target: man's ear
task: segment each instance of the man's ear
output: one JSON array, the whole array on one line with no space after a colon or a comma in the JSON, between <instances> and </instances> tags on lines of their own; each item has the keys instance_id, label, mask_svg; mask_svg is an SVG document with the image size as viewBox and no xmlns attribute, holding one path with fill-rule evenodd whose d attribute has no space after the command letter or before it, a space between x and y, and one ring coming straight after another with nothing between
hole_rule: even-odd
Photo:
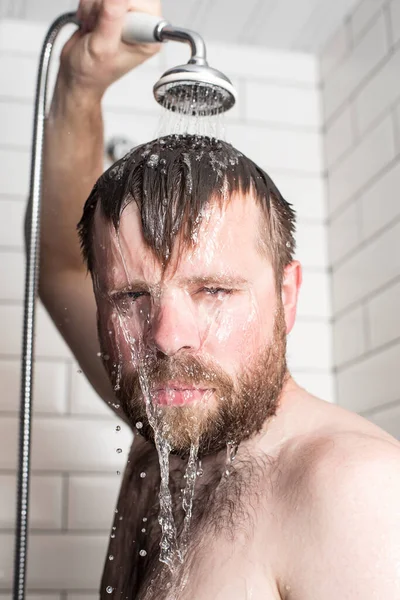
<instances>
[{"instance_id":1,"label":"man's ear","mask_svg":"<svg viewBox=\"0 0 400 600\"><path fill-rule=\"evenodd\" d=\"M302 281L302 268L299 261L293 261L285 267L282 283L281 297L284 310L286 326L286 333L289 334L293 327L295 321L296 315L298 295Z\"/></svg>"}]
</instances>

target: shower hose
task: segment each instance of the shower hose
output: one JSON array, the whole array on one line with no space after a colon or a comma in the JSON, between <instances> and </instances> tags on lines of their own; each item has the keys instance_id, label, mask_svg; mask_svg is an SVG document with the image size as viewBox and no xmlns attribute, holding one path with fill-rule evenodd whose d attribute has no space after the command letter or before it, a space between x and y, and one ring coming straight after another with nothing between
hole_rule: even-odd
<instances>
[{"instance_id":1,"label":"shower hose","mask_svg":"<svg viewBox=\"0 0 400 600\"><path fill-rule=\"evenodd\" d=\"M13 600L21 600L25 598L28 538L28 518L29 496L32 407L33 368L36 299L37 295L39 254L43 151L44 129L49 65L54 43L61 29L67 24L79 24L74 11L62 15L55 20L48 30L41 52L36 86L29 196L31 203L30 224L26 242L26 264L23 329L21 375L19 445L15 538L15 550Z\"/></svg>"}]
</instances>

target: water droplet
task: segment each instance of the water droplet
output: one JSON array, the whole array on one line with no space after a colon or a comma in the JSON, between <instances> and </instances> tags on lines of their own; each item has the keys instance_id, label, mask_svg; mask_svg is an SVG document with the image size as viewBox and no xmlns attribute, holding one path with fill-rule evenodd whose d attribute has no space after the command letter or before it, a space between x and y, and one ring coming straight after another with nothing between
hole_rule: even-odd
<instances>
[{"instance_id":1,"label":"water droplet","mask_svg":"<svg viewBox=\"0 0 400 600\"><path fill-rule=\"evenodd\" d=\"M107 586L106 591L109 595L110 594L113 592L113 587L109 586Z\"/></svg>"},{"instance_id":2,"label":"water droplet","mask_svg":"<svg viewBox=\"0 0 400 600\"><path fill-rule=\"evenodd\" d=\"M146 550L140 550L139 553L139 555L143 557L147 555L147 554Z\"/></svg>"},{"instance_id":3,"label":"water droplet","mask_svg":"<svg viewBox=\"0 0 400 600\"><path fill-rule=\"evenodd\" d=\"M116 471L116 474L119 475L121 474L120 471Z\"/></svg>"},{"instance_id":4,"label":"water droplet","mask_svg":"<svg viewBox=\"0 0 400 600\"><path fill-rule=\"evenodd\" d=\"M143 517L142 521L145 522L147 522L148 518L147 520L147 517Z\"/></svg>"},{"instance_id":5,"label":"water droplet","mask_svg":"<svg viewBox=\"0 0 400 600\"><path fill-rule=\"evenodd\" d=\"M115 534L111 534L110 536L112 539L115 538Z\"/></svg>"},{"instance_id":6,"label":"water droplet","mask_svg":"<svg viewBox=\"0 0 400 600\"><path fill-rule=\"evenodd\" d=\"M145 472L141 472L140 475L141 478L145 478L146 477L146 473Z\"/></svg>"},{"instance_id":7,"label":"water droplet","mask_svg":"<svg viewBox=\"0 0 400 600\"><path fill-rule=\"evenodd\" d=\"M141 532L145 533L143 532L146 532L146 530L147 529L143 528L142 527Z\"/></svg>"},{"instance_id":8,"label":"water droplet","mask_svg":"<svg viewBox=\"0 0 400 600\"><path fill-rule=\"evenodd\" d=\"M120 521L123 520L123 516L120 516L119 519Z\"/></svg>"},{"instance_id":9,"label":"water droplet","mask_svg":"<svg viewBox=\"0 0 400 600\"><path fill-rule=\"evenodd\" d=\"M98 357L101 357L102 355L101 351L100 353L99 351L97 354Z\"/></svg>"},{"instance_id":10,"label":"water droplet","mask_svg":"<svg viewBox=\"0 0 400 600\"><path fill-rule=\"evenodd\" d=\"M143 427L143 423L139 421L138 421L135 426L137 429L141 429Z\"/></svg>"},{"instance_id":11,"label":"water droplet","mask_svg":"<svg viewBox=\"0 0 400 600\"><path fill-rule=\"evenodd\" d=\"M286 243L286 247L290 248L291 246L290 242L288 240Z\"/></svg>"},{"instance_id":12,"label":"water droplet","mask_svg":"<svg viewBox=\"0 0 400 600\"><path fill-rule=\"evenodd\" d=\"M79 369L78 368L77 373L81 374L83 372L81 371L83 370Z\"/></svg>"},{"instance_id":13,"label":"water droplet","mask_svg":"<svg viewBox=\"0 0 400 600\"><path fill-rule=\"evenodd\" d=\"M118 453L122 453L122 449L120 448L119 448L115 451Z\"/></svg>"},{"instance_id":14,"label":"water droplet","mask_svg":"<svg viewBox=\"0 0 400 600\"><path fill-rule=\"evenodd\" d=\"M116 430L117 432L121 430L121 428L118 424L116 427Z\"/></svg>"},{"instance_id":15,"label":"water droplet","mask_svg":"<svg viewBox=\"0 0 400 600\"><path fill-rule=\"evenodd\" d=\"M110 561L114 560L114 556L113 555L109 555L109 557L108 557Z\"/></svg>"}]
</instances>

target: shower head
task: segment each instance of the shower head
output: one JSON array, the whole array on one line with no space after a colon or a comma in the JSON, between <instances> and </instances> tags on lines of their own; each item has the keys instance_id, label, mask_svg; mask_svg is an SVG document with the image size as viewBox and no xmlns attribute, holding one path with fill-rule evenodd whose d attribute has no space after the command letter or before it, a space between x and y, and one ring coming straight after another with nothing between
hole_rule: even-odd
<instances>
[{"instance_id":1,"label":"shower head","mask_svg":"<svg viewBox=\"0 0 400 600\"><path fill-rule=\"evenodd\" d=\"M128 43L137 42L143 43L160 42L171 40L187 43L191 46L191 57L187 64L181 65L167 70L155 84L153 90L156 101L169 110L195 116L205 116L218 114L228 110L236 103L236 93L231 81L221 72L209 66L206 59L206 49L203 39L195 32L173 26L158 17L142 13L131 12L127 15L123 32L122 39Z\"/></svg>"},{"instance_id":2,"label":"shower head","mask_svg":"<svg viewBox=\"0 0 400 600\"><path fill-rule=\"evenodd\" d=\"M156 83L153 88L155 99L163 106L169 110L195 116L215 115L226 111L234 105L236 97L235 90L229 79L221 72L210 67L206 64L201 65L189 63L168 69Z\"/></svg>"}]
</instances>

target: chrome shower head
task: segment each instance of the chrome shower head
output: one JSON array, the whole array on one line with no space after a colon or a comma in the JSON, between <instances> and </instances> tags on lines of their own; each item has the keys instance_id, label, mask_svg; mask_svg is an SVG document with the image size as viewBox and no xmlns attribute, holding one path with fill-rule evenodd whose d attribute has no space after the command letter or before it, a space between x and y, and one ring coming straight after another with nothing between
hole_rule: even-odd
<instances>
[{"instance_id":1,"label":"chrome shower head","mask_svg":"<svg viewBox=\"0 0 400 600\"><path fill-rule=\"evenodd\" d=\"M156 101L169 110L195 116L205 116L218 114L228 110L236 103L236 93L231 81L221 72L209 66L206 59L206 48L203 40L196 32L172 26L167 22L151 15L136 13L128 13L123 33L123 40L129 42L161 42L170 40L188 43L191 48L191 57L187 64L175 67L166 71L155 85L153 89Z\"/></svg>"},{"instance_id":2,"label":"chrome shower head","mask_svg":"<svg viewBox=\"0 0 400 600\"><path fill-rule=\"evenodd\" d=\"M170 110L190 115L199 116L215 115L226 111L234 105L236 98L235 90L229 79L221 72L208 66L189 63L172 68L165 72L153 88L155 98L161 105Z\"/></svg>"}]
</instances>

